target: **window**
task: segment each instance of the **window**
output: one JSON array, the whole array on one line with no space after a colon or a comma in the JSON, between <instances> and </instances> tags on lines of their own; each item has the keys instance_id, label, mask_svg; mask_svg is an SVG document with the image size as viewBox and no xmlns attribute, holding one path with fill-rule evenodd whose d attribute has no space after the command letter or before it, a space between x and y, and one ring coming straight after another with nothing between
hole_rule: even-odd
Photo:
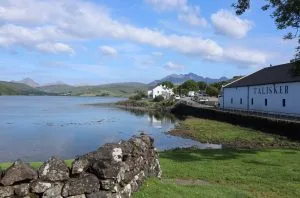
<instances>
[{"instance_id":1,"label":"window","mask_svg":"<svg viewBox=\"0 0 300 198\"><path fill-rule=\"evenodd\" d=\"M286 99L282 99L282 106L285 107L286 105Z\"/></svg>"},{"instance_id":2,"label":"window","mask_svg":"<svg viewBox=\"0 0 300 198\"><path fill-rule=\"evenodd\" d=\"M254 103L254 99L252 97L251 101L251 105L255 104Z\"/></svg>"},{"instance_id":3,"label":"window","mask_svg":"<svg viewBox=\"0 0 300 198\"><path fill-rule=\"evenodd\" d=\"M240 98L240 104L242 104L242 98Z\"/></svg>"},{"instance_id":4,"label":"window","mask_svg":"<svg viewBox=\"0 0 300 198\"><path fill-rule=\"evenodd\" d=\"M233 98L231 98L231 104L233 104Z\"/></svg>"},{"instance_id":5,"label":"window","mask_svg":"<svg viewBox=\"0 0 300 198\"><path fill-rule=\"evenodd\" d=\"M266 98L265 100L265 106L269 105L268 104L268 100Z\"/></svg>"}]
</instances>

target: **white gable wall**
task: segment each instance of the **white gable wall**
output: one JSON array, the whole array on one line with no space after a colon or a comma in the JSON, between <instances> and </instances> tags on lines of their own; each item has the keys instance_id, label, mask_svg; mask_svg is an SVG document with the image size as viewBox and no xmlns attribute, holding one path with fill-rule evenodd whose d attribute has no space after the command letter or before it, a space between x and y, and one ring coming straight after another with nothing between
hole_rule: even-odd
<instances>
[{"instance_id":1,"label":"white gable wall","mask_svg":"<svg viewBox=\"0 0 300 198\"><path fill-rule=\"evenodd\" d=\"M223 95L221 104L221 108L228 108L248 110L256 111L260 111L278 114L298 114L300 117L300 82L293 83L286 83L274 84L255 86L244 87L232 88L223 87ZM286 107L283 106L283 99L285 99ZM244 103L240 104L240 99L241 97ZM267 105L265 105L265 99L267 99ZM233 102L231 105L231 98L233 98ZM253 97L253 104L250 102Z\"/></svg>"}]
</instances>

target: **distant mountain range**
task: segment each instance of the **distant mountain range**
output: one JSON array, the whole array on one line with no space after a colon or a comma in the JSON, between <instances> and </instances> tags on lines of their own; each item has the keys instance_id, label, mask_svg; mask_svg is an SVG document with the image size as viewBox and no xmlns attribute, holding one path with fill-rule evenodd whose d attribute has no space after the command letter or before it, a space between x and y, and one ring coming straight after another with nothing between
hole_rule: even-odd
<instances>
[{"instance_id":1,"label":"distant mountain range","mask_svg":"<svg viewBox=\"0 0 300 198\"><path fill-rule=\"evenodd\" d=\"M229 79L225 77L222 77L218 79L211 78L199 76L199 75L193 73L190 73L186 74L172 74L165 77L159 80L156 80L148 84L151 86L154 86L160 83L165 81L169 81L175 84L181 84L186 81L189 80L193 80L198 82L199 81L203 81L209 84L212 83L220 82L221 81L225 81Z\"/></svg>"},{"instance_id":2,"label":"distant mountain range","mask_svg":"<svg viewBox=\"0 0 300 198\"><path fill-rule=\"evenodd\" d=\"M165 77L159 80L154 81L148 84L136 82L117 83L105 84L101 85L75 86L69 85L62 82L51 83L46 85L41 85L30 78L26 78L19 81L12 81L10 82L0 81L0 95L60 95L83 96L107 96L128 97L134 94L138 91L147 91L149 87L154 86L164 81L169 81L175 84L180 84L188 80L203 81L208 83L212 83L224 81L229 80L225 77L219 78L220 79L207 78L197 75L193 73L187 74L179 74L181 75L173 74Z\"/></svg>"}]
</instances>

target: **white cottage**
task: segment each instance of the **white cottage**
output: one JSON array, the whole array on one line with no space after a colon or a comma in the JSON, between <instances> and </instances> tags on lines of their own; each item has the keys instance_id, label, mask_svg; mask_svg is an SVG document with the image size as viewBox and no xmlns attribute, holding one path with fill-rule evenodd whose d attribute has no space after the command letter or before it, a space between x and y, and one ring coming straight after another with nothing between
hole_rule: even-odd
<instances>
[{"instance_id":1,"label":"white cottage","mask_svg":"<svg viewBox=\"0 0 300 198\"><path fill-rule=\"evenodd\" d=\"M275 114L280 114L296 116L300 116L300 76L295 76L292 71L292 70L296 63L289 63L276 66L268 67L260 70L250 75L246 76L226 85L222 89L222 94L219 99L220 108L225 109L237 109L249 111L260 112Z\"/></svg>"},{"instance_id":2,"label":"white cottage","mask_svg":"<svg viewBox=\"0 0 300 198\"><path fill-rule=\"evenodd\" d=\"M170 98L173 94L174 96L173 89L170 89L165 86L161 85L159 85L157 86L152 89L148 91L148 96L149 98L153 98L154 99L156 97L161 95L162 96L166 99Z\"/></svg>"}]
</instances>

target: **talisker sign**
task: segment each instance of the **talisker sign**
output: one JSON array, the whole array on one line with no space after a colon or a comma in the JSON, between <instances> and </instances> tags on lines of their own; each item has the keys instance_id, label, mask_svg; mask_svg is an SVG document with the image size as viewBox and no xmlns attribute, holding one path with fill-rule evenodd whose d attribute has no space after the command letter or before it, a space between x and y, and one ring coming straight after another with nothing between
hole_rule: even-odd
<instances>
[{"instance_id":1,"label":"talisker sign","mask_svg":"<svg viewBox=\"0 0 300 198\"><path fill-rule=\"evenodd\" d=\"M257 88L253 88L254 94L263 95L280 94L288 94L289 89L287 85L285 86L277 86L277 88L274 84L274 86L268 86Z\"/></svg>"}]
</instances>

